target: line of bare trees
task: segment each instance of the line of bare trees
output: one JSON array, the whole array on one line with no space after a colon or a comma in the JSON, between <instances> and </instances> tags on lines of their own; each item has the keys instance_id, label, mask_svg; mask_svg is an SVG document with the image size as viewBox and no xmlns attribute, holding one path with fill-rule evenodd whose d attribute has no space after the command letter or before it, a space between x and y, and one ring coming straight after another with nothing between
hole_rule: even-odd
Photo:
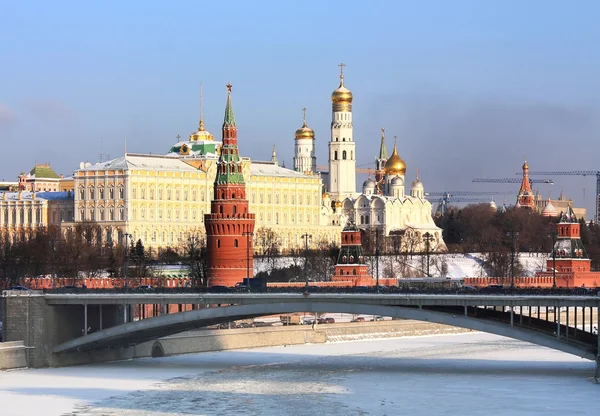
<instances>
[{"instance_id":1,"label":"line of bare trees","mask_svg":"<svg viewBox=\"0 0 600 416\"><path fill-rule=\"evenodd\" d=\"M102 240L102 232L97 223L85 222L65 230L42 227L17 233L0 230L0 287L8 287L23 283L26 279L48 277L64 284L79 286L83 279L96 277L123 278L127 275L128 285L133 286L138 284L140 278L154 277L157 285L162 285L162 278L167 265L176 265L186 270L194 286L207 286L207 257L205 241L199 232L194 232L178 247L168 247L156 249L146 248L141 240L131 241L127 247L124 242Z\"/></svg>"},{"instance_id":2,"label":"line of bare trees","mask_svg":"<svg viewBox=\"0 0 600 416\"><path fill-rule=\"evenodd\" d=\"M553 235L556 231L557 218L545 217L534 211L524 208L515 208L509 209L504 212L492 210L488 204L467 205L463 209L449 208L444 215L436 218L436 224L443 229L443 236L449 251L459 253L469 253L476 252L485 253L485 265L488 269L489 274L496 276L506 276L510 273L511 255L525 252L536 253L550 253L553 245ZM582 241L592 261L592 270L600 270L600 226L592 222L588 223L583 219L579 219ZM515 265L515 276L520 276L523 271L521 264L516 260Z\"/></svg>"}]
</instances>

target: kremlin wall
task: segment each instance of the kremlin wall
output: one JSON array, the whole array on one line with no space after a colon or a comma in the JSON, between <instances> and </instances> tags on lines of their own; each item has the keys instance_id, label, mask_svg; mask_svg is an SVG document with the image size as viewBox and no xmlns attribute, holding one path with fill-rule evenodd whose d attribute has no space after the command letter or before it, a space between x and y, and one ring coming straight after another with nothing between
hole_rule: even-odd
<instances>
[{"instance_id":1,"label":"kremlin wall","mask_svg":"<svg viewBox=\"0 0 600 416\"><path fill-rule=\"evenodd\" d=\"M29 230L52 226L66 232L82 222L98 224L102 244L128 244L141 240L146 248L180 247L192 238L207 242L210 285L234 286L246 277L252 277L254 253L260 254L260 245L256 243L262 229L270 229L277 235L276 247L282 253L333 244L342 246L330 286L366 286L375 284L365 265L360 238L361 230L378 232L383 236L401 233L404 246L410 240L412 252L442 252L446 250L441 230L433 221L431 203L427 200L424 185L417 175L408 188L406 178L407 166L396 140L389 158L383 128L378 156L374 154L375 176L366 180L359 191L356 185L356 148L353 133L352 92L346 87L342 63L338 87L331 95L332 114L327 171L318 171L315 150L315 132L308 126L305 108L302 126L294 134L294 169L287 169L279 164L274 146L271 161L253 161L238 152L238 131L233 108L231 84L227 84L227 96L220 143L205 129L201 106L198 128L187 140L178 142L164 155L126 153L118 158L93 164L84 162L68 179L56 174L48 164L36 165L29 174L21 173L16 183L7 183L0 193L0 230L13 238ZM556 217L563 212L558 231L556 271L558 280L569 286L598 285L595 273L590 271L590 262L577 235L576 212L566 200L545 201L533 193L529 178L529 164L523 164L523 178L515 206L540 211L543 215ZM547 271L535 275L541 282L549 278ZM251 138L244 137L242 128L239 140L250 142ZM390 279L381 279L380 284L394 284Z\"/></svg>"}]
</instances>

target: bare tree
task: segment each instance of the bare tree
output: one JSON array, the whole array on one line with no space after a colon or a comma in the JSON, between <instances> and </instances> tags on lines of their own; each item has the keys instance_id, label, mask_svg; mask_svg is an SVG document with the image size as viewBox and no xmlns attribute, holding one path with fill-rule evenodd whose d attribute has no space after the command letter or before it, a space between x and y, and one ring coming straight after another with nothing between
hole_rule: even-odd
<instances>
[{"instance_id":1,"label":"bare tree","mask_svg":"<svg viewBox=\"0 0 600 416\"><path fill-rule=\"evenodd\" d=\"M208 266L207 249L205 241L199 234L192 233L184 243L183 250L183 262L187 268L189 277L191 278L193 287L206 287L210 284L208 277Z\"/></svg>"},{"instance_id":2,"label":"bare tree","mask_svg":"<svg viewBox=\"0 0 600 416\"><path fill-rule=\"evenodd\" d=\"M276 266L276 262L279 257L280 251L280 243L278 235L271 228L265 227L260 227L254 234L254 241L262 258L268 261L270 268L269 272L272 272Z\"/></svg>"}]
</instances>

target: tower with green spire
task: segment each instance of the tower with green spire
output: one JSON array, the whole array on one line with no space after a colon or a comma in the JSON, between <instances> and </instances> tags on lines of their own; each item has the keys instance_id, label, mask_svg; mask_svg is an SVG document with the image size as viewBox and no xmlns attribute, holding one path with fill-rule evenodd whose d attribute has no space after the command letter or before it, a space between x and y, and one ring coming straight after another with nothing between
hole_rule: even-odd
<instances>
[{"instance_id":1,"label":"tower with green spire","mask_svg":"<svg viewBox=\"0 0 600 416\"><path fill-rule=\"evenodd\" d=\"M378 156L376 159L376 165L375 180L377 187L381 190L383 183L383 179L385 175L385 165L388 159L387 150L385 140L385 128L381 128L381 138L380 151Z\"/></svg>"},{"instance_id":2,"label":"tower with green spire","mask_svg":"<svg viewBox=\"0 0 600 416\"><path fill-rule=\"evenodd\" d=\"M211 202L211 213L205 215L205 224L207 240L208 262L207 278L210 286L234 286L245 278L253 276L253 255L252 239L255 222L255 215L249 212L243 170L237 143L237 128L231 100L231 84L227 84L228 94L222 131L223 142L219 159L217 163L217 172L214 184L214 196Z\"/></svg>"}]
</instances>

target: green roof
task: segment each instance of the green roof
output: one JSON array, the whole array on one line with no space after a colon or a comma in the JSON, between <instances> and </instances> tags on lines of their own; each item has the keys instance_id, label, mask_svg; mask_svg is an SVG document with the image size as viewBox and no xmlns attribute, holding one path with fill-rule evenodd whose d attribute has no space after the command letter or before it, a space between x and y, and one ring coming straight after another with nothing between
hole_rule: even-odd
<instances>
[{"instance_id":1,"label":"green roof","mask_svg":"<svg viewBox=\"0 0 600 416\"><path fill-rule=\"evenodd\" d=\"M35 175L36 179L45 178L59 179L60 177L50 166L49 164L45 164L43 165L37 165L30 171L30 175Z\"/></svg>"},{"instance_id":2,"label":"green roof","mask_svg":"<svg viewBox=\"0 0 600 416\"><path fill-rule=\"evenodd\" d=\"M232 105L231 100L231 94L230 85L228 85L228 90L229 88L225 112L223 127L236 127L236 124Z\"/></svg>"}]
</instances>

